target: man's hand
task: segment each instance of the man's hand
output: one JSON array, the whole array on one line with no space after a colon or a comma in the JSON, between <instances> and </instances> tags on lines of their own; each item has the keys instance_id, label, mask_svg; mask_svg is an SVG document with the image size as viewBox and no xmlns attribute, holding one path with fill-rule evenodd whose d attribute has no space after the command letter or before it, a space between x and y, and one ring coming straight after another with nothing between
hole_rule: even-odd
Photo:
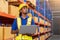
<instances>
[{"instance_id":1,"label":"man's hand","mask_svg":"<svg viewBox=\"0 0 60 40\"><path fill-rule=\"evenodd\" d=\"M14 34L18 33L20 31L18 30L12 30L11 33Z\"/></svg>"}]
</instances>

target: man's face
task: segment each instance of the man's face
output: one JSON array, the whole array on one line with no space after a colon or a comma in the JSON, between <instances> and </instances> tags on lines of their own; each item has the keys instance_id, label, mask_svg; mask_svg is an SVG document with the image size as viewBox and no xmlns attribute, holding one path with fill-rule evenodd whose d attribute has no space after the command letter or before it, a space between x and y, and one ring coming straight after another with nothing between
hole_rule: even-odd
<instances>
[{"instance_id":1,"label":"man's face","mask_svg":"<svg viewBox=\"0 0 60 40\"><path fill-rule=\"evenodd\" d=\"M24 7L21 9L22 13L26 14L27 12L27 7Z\"/></svg>"}]
</instances>

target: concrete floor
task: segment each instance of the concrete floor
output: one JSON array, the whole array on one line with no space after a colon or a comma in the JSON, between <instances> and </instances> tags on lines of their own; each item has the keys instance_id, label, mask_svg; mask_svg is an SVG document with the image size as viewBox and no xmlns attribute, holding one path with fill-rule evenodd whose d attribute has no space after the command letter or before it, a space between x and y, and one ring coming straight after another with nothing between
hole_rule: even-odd
<instances>
[{"instance_id":1,"label":"concrete floor","mask_svg":"<svg viewBox=\"0 0 60 40\"><path fill-rule=\"evenodd\" d=\"M60 40L60 35L54 35L47 40Z\"/></svg>"}]
</instances>

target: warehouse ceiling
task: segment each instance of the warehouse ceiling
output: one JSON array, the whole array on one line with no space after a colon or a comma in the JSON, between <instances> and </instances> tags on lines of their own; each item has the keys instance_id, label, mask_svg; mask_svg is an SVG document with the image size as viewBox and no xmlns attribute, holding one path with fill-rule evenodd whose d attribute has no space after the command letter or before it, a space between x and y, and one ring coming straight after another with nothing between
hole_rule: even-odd
<instances>
[{"instance_id":1,"label":"warehouse ceiling","mask_svg":"<svg viewBox=\"0 0 60 40\"><path fill-rule=\"evenodd\" d=\"M49 3L52 11L53 17L53 29L52 27L53 31L53 34L58 35L60 35L60 0L49 0ZM57 33L57 31L58 31L58 32Z\"/></svg>"}]
</instances>

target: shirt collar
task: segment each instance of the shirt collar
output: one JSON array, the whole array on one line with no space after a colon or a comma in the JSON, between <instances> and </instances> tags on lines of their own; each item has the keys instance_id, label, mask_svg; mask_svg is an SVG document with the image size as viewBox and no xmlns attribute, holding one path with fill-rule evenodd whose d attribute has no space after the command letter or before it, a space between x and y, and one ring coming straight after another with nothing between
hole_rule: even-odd
<instances>
[{"instance_id":1,"label":"shirt collar","mask_svg":"<svg viewBox=\"0 0 60 40\"><path fill-rule=\"evenodd\" d=\"M28 17L27 15L25 19L29 18ZM22 18L22 16L19 17L23 19L25 18Z\"/></svg>"}]
</instances>

